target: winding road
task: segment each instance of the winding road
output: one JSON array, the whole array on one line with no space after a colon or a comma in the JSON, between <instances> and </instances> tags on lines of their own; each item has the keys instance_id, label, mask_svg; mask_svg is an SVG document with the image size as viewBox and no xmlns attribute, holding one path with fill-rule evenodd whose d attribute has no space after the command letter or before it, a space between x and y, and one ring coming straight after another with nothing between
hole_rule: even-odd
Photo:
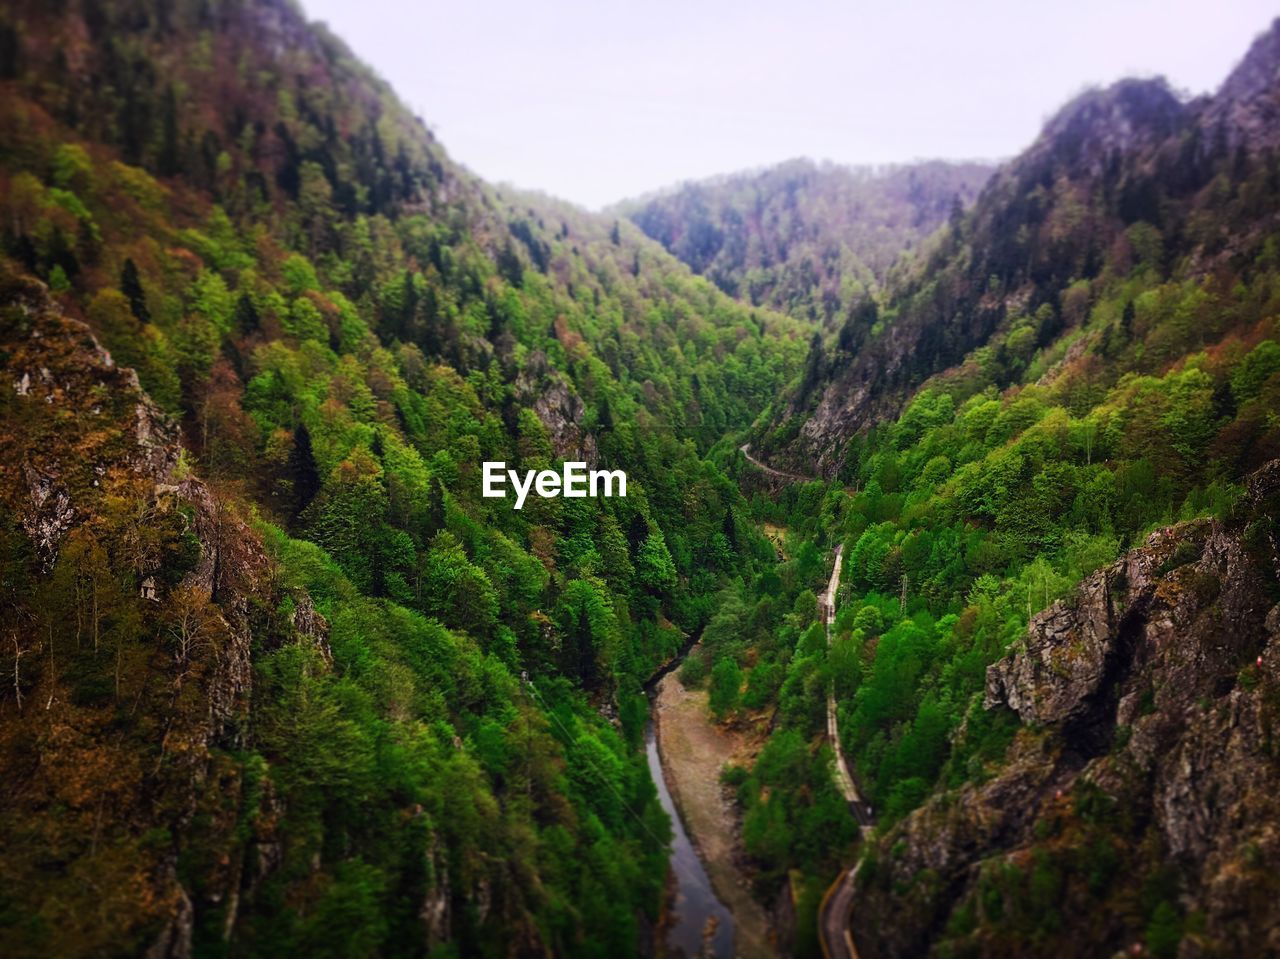
<instances>
[{"instance_id":1,"label":"winding road","mask_svg":"<svg viewBox=\"0 0 1280 959\"><path fill-rule=\"evenodd\" d=\"M841 873L826 893L819 908L818 921L821 947L825 959L858 959L858 952L851 931L855 886L859 863ZM872 807L860 795L841 745L834 688L829 688L827 696L827 734L835 756L834 771L835 783L865 837L870 833L875 823ZM826 630L827 644L831 645L837 592L841 573L843 544L835 547L832 573L826 589L818 600ZM813 478L775 469L750 454L749 443L738 448L748 462L770 476L789 482L810 482Z\"/></svg>"},{"instance_id":2,"label":"winding road","mask_svg":"<svg viewBox=\"0 0 1280 959\"><path fill-rule=\"evenodd\" d=\"M856 874L860 867L860 863L842 873L826 894L820 907L819 916L820 941L825 959L858 959L858 951L851 932L851 924Z\"/></svg>"},{"instance_id":3,"label":"winding road","mask_svg":"<svg viewBox=\"0 0 1280 959\"><path fill-rule=\"evenodd\" d=\"M753 456L749 451L750 443L740 445L739 450L750 463L769 475L785 481L803 483L812 482L816 477L805 476L776 469Z\"/></svg>"},{"instance_id":4,"label":"winding road","mask_svg":"<svg viewBox=\"0 0 1280 959\"><path fill-rule=\"evenodd\" d=\"M871 807L860 796L843 752L839 735L834 688L827 690L827 733L836 757L835 770L836 785L850 807L853 814L864 831L875 824ZM833 569L827 588L818 601L826 628L827 643L829 648L832 639L831 630L835 616L835 598L839 583L842 561L843 544L835 547Z\"/></svg>"},{"instance_id":5,"label":"winding road","mask_svg":"<svg viewBox=\"0 0 1280 959\"><path fill-rule=\"evenodd\" d=\"M857 865L841 874L825 895L819 910L819 929L824 959L857 959L858 953L850 930ZM840 744L834 689L829 689L827 699L827 731L835 756L835 776L836 784L865 836L874 825L873 809L861 798ZM836 545L832 574L827 587L819 601L826 628L828 647L831 642L831 629L835 616L835 600L842 564L842 545Z\"/></svg>"}]
</instances>

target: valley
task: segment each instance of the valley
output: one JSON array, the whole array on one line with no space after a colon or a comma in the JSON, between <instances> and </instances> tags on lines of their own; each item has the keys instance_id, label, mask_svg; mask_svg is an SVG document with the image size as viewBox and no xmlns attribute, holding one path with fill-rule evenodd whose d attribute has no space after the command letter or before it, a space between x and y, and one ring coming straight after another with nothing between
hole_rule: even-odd
<instances>
[{"instance_id":1,"label":"valley","mask_svg":"<svg viewBox=\"0 0 1280 959\"><path fill-rule=\"evenodd\" d=\"M879 959L1131 955L1170 959L1280 954L1280 832L1280 27L1271 23L1217 88L1194 98L1153 77L1086 89L1049 116L1032 144L1000 163L930 161L873 168L797 161L678 186L597 211L477 177L338 36L289 0L0 2L0 676L0 955L169 959L771 956Z\"/></svg>"}]
</instances>

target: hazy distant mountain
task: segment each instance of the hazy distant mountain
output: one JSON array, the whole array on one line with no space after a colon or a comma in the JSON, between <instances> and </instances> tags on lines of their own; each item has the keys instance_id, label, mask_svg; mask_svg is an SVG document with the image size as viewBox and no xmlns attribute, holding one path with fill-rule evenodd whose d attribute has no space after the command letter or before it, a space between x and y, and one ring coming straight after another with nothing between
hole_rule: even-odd
<instances>
[{"instance_id":1,"label":"hazy distant mountain","mask_svg":"<svg viewBox=\"0 0 1280 959\"><path fill-rule=\"evenodd\" d=\"M957 209L968 208L993 170L992 164L928 162L881 168L853 167L796 160L773 167L695 182L621 205L618 209L697 273L707 276L729 295L825 324L841 318L864 291L876 290L901 254L914 250Z\"/></svg>"}]
</instances>

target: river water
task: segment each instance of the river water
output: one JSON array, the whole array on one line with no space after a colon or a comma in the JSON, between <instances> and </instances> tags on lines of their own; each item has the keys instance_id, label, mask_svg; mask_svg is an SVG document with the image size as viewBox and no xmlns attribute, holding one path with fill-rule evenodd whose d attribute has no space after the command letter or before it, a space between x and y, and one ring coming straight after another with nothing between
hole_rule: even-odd
<instances>
[{"instance_id":1,"label":"river water","mask_svg":"<svg viewBox=\"0 0 1280 959\"><path fill-rule=\"evenodd\" d=\"M717 897L667 788L653 723L646 727L646 751L649 770L657 788L661 804L671 819L674 834L671 850L670 867L676 881L675 917L667 935L670 955L700 956L703 945L703 932L709 919L714 917L718 922L711 944L715 959L733 959L734 922L732 915Z\"/></svg>"}]
</instances>

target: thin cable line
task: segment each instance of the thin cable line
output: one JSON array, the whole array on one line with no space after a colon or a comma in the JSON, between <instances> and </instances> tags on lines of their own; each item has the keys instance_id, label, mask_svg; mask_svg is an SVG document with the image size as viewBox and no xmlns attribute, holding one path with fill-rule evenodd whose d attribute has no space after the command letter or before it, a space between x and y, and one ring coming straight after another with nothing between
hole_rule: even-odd
<instances>
[{"instance_id":1,"label":"thin cable line","mask_svg":"<svg viewBox=\"0 0 1280 959\"><path fill-rule=\"evenodd\" d=\"M665 847L669 845L669 840L665 840L656 835L652 829L631 807L610 779L600 768L588 752L580 750L579 755L583 756L592 767L598 776L618 799L624 810L631 815L659 846ZM544 711L559 727L571 744L578 745L577 738L567 729L530 680L525 680L524 683L537 699Z\"/></svg>"}]
</instances>

